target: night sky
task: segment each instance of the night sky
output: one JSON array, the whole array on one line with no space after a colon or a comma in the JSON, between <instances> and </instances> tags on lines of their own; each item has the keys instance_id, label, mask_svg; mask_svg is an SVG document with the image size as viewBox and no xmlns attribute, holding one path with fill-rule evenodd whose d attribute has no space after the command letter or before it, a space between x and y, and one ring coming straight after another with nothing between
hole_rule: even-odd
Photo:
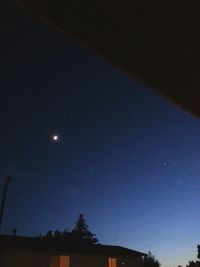
<instances>
[{"instance_id":1,"label":"night sky","mask_svg":"<svg viewBox=\"0 0 200 267\"><path fill-rule=\"evenodd\" d=\"M151 251L164 266L175 266L179 264L186 264L188 260L196 259L197 250L196 245L200 243L199 235L200 231L200 176L200 126L198 120L159 96L144 85L134 80L73 40L41 21L12 6L6 6L0 10L1 19L0 66L1 79L0 94L0 188L2 193L5 176L10 175L12 179L9 188L1 232L9 235L15 227L18 235L34 236L52 230L72 229L79 213L83 213L91 231L96 234L101 243L119 245L145 252ZM54 141L52 135L58 135L60 140Z\"/></svg>"}]
</instances>

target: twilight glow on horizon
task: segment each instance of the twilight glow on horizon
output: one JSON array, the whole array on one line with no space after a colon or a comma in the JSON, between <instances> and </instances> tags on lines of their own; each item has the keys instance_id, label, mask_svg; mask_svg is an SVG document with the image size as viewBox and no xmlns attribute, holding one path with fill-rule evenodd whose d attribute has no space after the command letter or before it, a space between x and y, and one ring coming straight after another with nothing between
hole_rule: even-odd
<instances>
[{"instance_id":1,"label":"twilight glow on horizon","mask_svg":"<svg viewBox=\"0 0 200 267\"><path fill-rule=\"evenodd\" d=\"M0 11L5 25L0 25L2 34L1 49L1 107L0 120L1 124L0 177L0 192L2 192L4 177L9 175L13 178L9 185L1 233L11 234L13 229L17 229L17 235L35 236L50 230L72 229L79 213L83 213L91 231L96 234L101 243L123 246L144 252L151 251L161 263L163 267L175 267L179 265L186 265L188 261L196 259L200 228L200 179L200 129L199 120L168 102L143 85L132 79L86 49L44 23L16 8L10 7Z\"/></svg>"}]
</instances>

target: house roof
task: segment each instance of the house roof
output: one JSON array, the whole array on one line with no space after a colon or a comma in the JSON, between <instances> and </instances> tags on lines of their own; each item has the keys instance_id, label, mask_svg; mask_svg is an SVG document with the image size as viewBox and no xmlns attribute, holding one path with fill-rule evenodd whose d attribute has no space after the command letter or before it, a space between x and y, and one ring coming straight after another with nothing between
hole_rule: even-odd
<instances>
[{"instance_id":1,"label":"house roof","mask_svg":"<svg viewBox=\"0 0 200 267\"><path fill-rule=\"evenodd\" d=\"M55 1L37 0L13 0L19 5L25 8L35 14L66 34L71 36L92 49L105 58L133 76L153 88L162 95L196 115L200 117L199 92L200 82L199 68L200 58L200 30L199 1L193 1L155 0L151 1L143 0L125 0L111 1L103 0L99 1L95 0L81 0L67 1L59 0Z\"/></svg>"},{"instance_id":2,"label":"house roof","mask_svg":"<svg viewBox=\"0 0 200 267\"><path fill-rule=\"evenodd\" d=\"M132 255L140 257L147 254L120 246L102 245L101 244L95 245L86 245L76 241L56 240L48 240L37 238L30 237L14 236L4 235L0 235L0 249L7 250L17 249L22 250L20 249L42 250L62 252L69 252L92 253L98 254L117 255L122 255L120 256L128 255Z\"/></svg>"}]
</instances>

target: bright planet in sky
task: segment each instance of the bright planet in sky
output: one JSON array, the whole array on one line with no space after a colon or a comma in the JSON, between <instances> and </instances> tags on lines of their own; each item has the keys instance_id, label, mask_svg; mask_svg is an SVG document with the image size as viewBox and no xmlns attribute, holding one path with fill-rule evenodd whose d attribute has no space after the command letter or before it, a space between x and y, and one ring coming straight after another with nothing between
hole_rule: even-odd
<instances>
[{"instance_id":1,"label":"bright planet in sky","mask_svg":"<svg viewBox=\"0 0 200 267\"><path fill-rule=\"evenodd\" d=\"M52 141L57 142L61 139L60 138L58 135L52 135L52 139L51 137Z\"/></svg>"},{"instance_id":2,"label":"bright planet in sky","mask_svg":"<svg viewBox=\"0 0 200 267\"><path fill-rule=\"evenodd\" d=\"M162 264L161 267L186 266L190 260L196 261L196 247L199 243L200 225L199 221L200 153L200 126L199 121L177 107L170 104L148 88L121 72L110 64L60 33L33 16L29 16L12 5L6 3L0 11L3 23L0 24L1 34L0 54L1 92L1 111L0 118L2 131L1 132L0 167L0 199L2 195L2 181L10 172L14 182L9 187L1 229L1 234L12 234L13 228L17 228L20 236L37 236L56 229L61 231L73 227L79 213L83 213L89 225L101 243L126 247L144 252L151 251ZM9 49L14 42L16 49ZM23 151L20 156L18 151Z\"/></svg>"}]
</instances>

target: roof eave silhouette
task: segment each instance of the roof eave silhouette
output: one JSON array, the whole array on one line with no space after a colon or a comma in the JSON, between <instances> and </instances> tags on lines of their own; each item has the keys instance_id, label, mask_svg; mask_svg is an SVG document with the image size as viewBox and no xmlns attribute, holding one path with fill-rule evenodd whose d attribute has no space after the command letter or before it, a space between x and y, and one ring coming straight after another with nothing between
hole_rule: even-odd
<instances>
[{"instance_id":1,"label":"roof eave silhouette","mask_svg":"<svg viewBox=\"0 0 200 267\"><path fill-rule=\"evenodd\" d=\"M190 112L195 116L200 117L199 93L200 77L199 73L200 53L200 28L199 1L181 1L167 0L163 1L157 0L150 1L146 0L119 0L115 1L101 0L60 0L54 1L48 0L16 0L15 3L41 18L66 34L71 36L90 48L129 74L134 78L141 81L148 86L156 91L161 95Z\"/></svg>"}]
</instances>

